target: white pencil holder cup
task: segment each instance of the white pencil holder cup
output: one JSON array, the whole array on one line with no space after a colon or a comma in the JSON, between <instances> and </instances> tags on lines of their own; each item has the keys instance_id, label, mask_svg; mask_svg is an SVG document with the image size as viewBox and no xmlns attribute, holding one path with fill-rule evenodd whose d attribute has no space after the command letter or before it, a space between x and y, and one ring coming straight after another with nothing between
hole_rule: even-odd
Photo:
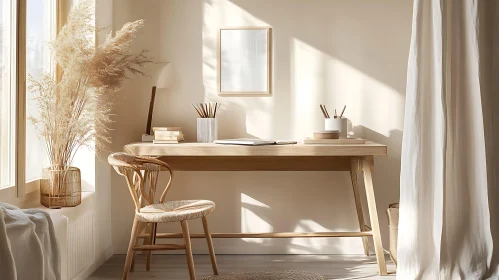
<instances>
[{"instance_id":1,"label":"white pencil holder cup","mask_svg":"<svg viewBox=\"0 0 499 280\"><path fill-rule=\"evenodd\" d=\"M347 136L347 119L345 118L326 118L325 121L325 130L338 130L340 133L340 138L346 138Z\"/></svg>"},{"instance_id":2,"label":"white pencil holder cup","mask_svg":"<svg viewBox=\"0 0 499 280\"><path fill-rule=\"evenodd\" d=\"M197 118L197 142L202 143L211 143L216 140L217 140L217 119L215 118Z\"/></svg>"}]
</instances>

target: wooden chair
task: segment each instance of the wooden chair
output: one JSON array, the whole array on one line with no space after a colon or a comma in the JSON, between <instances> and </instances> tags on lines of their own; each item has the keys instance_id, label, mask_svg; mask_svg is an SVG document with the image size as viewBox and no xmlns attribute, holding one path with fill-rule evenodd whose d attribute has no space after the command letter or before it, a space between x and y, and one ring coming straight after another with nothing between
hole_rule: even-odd
<instances>
[{"instance_id":1,"label":"wooden chair","mask_svg":"<svg viewBox=\"0 0 499 280\"><path fill-rule=\"evenodd\" d=\"M165 202L165 197L171 186L173 176L173 172L169 165L160 160L152 158L139 157L124 153L113 153L108 158L109 164L113 166L117 173L125 177L132 197L135 205L135 214L130 241L127 253L124 270L123 279L126 280L132 267L135 251L148 251L146 269L149 270L152 256L152 250L185 250L190 277L191 280L196 280L189 230L187 221L192 219L201 218L203 223L204 233L207 241L214 274L218 276L218 269L211 236L208 225L207 216L215 209L215 205L212 201L204 200L192 200L170 201ZM170 222L180 222L184 241L184 245L172 244L155 244L157 233L157 223L167 223ZM160 198L159 203L154 204L155 193L158 174L161 169L170 171L170 178ZM144 240L144 245L138 245L140 227L149 224L149 237ZM149 185L149 190L146 189L146 185Z\"/></svg>"}]
</instances>

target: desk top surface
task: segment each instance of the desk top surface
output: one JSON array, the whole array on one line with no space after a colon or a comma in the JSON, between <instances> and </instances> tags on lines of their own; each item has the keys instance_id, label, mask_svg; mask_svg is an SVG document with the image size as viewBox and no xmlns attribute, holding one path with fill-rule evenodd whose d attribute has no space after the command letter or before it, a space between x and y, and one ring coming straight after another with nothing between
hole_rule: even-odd
<instances>
[{"instance_id":1,"label":"desk top surface","mask_svg":"<svg viewBox=\"0 0 499 280\"><path fill-rule=\"evenodd\" d=\"M149 142L132 143L124 146L124 151L135 155L144 156L268 156L272 157L277 156L364 156L387 155L387 146L369 141L364 144L344 144L340 145L316 144L273 145L255 146L231 145L224 145L209 143L190 143L168 144L154 144Z\"/></svg>"}]
</instances>

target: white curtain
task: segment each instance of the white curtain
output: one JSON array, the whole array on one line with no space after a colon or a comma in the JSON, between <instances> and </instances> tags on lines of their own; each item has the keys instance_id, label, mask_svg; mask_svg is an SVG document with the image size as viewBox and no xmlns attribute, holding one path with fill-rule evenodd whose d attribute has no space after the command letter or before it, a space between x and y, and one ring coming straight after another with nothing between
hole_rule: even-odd
<instances>
[{"instance_id":1,"label":"white curtain","mask_svg":"<svg viewBox=\"0 0 499 280\"><path fill-rule=\"evenodd\" d=\"M499 250L499 49L499 0L414 0L412 35L408 66L405 119L402 152L400 211L397 279L480 279L497 278Z\"/></svg>"}]
</instances>

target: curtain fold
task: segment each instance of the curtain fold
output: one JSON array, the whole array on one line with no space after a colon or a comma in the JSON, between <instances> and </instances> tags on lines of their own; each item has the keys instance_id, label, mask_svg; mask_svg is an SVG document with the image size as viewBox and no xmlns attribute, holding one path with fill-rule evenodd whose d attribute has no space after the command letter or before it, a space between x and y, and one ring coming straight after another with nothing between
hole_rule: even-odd
<instances>
[{"instance_id":1,"label":"curtain fold","mask_svg":"<svg viewBox=\"0 0 499 280\"><path fill-rule=\"evenodd\" d=\"M499 19L499 1L477 0L414 0L412 35L408 64L405 119L402 152L399 236L397 279L482 279L486 277L496 277L498 266L494 243L499 244L499 208L493 197L498 198L499 151L498 147L499 113L498 61L497 56Z\"/></svg>"}]
</instances>

